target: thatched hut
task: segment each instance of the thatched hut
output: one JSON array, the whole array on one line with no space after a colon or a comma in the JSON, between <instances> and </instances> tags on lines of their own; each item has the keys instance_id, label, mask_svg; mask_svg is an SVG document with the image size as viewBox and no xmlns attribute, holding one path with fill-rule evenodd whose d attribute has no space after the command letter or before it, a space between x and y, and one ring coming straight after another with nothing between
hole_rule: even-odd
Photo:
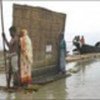
<instances>
[{"instance_id":1,"label":"thatched hut","mask_svg":"<svg viewBox=\"0 0 100 100\"><path fill-rule=\"evenodd\" d=\"M50 72L50 68L57 68L59 60L59 35L63 33L64 33L64 29L65 25L66 14L54 12L55 11L51 11L44 8L39 7L35 7L24 5L20 5L14 4L13 9L13 25L17 27L18 33L22 28L26 28L28 31L30 37L32 41L33 49L33 71L39 69L40 69L41 72L43 68L45 71L42 73L48 72L46 73ZM53 71L52 69L51 72ZM35 73L34 75L38 72ZM39 76L39 71L38 74Z\"/></svg>"}]
</instances>

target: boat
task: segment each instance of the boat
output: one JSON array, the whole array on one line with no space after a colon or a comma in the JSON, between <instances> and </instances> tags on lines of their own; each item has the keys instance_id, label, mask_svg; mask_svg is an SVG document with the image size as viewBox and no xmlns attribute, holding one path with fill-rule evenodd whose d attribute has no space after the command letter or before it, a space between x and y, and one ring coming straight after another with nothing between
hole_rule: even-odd
<instances>
[{"instance_id":1,"label":"boat","mask_svg":"<svg viewBox=\"0 0 100 100\"><path fill-rule=\"evenodd\" d=\"M85 44L87 43L81 44L78 36L74 36L76 37L73 39L73 45L77 48L73 49L73 52L78 52L80 54L95 53L100 53L100 42L98 42L93 46L94 45Z\"/></svg>"}]
</instances>

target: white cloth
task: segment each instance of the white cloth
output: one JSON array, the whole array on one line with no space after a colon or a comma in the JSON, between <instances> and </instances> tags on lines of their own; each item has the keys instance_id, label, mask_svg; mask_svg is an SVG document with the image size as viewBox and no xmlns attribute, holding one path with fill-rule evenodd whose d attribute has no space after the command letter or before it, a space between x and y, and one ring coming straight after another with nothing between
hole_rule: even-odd
<instances>
[{"instance_id":1,"label":"white cloth","mask_svg":"<svg viewBox=\"0 0 100 100\"><path fill-rule=\"evenodd\" d=\"M13 72L17 72L18 70L18 55L17 54L13 56L12 55L11 60L12 70Z\"/></svg>"}]
</instances>

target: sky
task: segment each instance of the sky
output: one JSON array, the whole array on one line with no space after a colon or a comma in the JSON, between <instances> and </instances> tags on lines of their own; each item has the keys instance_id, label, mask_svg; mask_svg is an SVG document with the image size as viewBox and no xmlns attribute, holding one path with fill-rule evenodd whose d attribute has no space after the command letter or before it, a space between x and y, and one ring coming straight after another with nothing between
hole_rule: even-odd
<instances>
[{"instance_id":1,"label":"sky","mask_svg":"<svg viewBox=\"0 0 100 100\"><path fill-rule=\"evenodd\" d=\"M65 26L65 38L66 42L70 49L71 42L75 35L84 35L86 43L93 45L98 41L100 41L100 1L32 1L34 0L30 1L27 0L23 1L12 0L8 1L3 1L3 8L4 18L4 22L5 32L8 39L9 41L10 39L8 28L12 25L12 11L13 11L12 7L13 3L15 3L24 5L38 6L52 10L57 12L61 12L67 14L67 16ZM0 48L1 50L3 46L2 45L1 27L1 18L0 21Z\"/></svg>"}]
</instances>

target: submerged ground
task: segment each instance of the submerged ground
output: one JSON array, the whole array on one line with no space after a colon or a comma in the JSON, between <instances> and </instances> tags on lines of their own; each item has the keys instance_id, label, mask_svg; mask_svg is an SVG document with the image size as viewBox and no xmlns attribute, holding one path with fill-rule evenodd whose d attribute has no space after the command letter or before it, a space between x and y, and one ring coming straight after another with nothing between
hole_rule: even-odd
<instances>
[{"instance_id":1,"label":"submerged ground","mask_svg":"<svg viewBox=\"0 0 100 100\"><path fill-rule=\"evenodd\" d=\"M72 76L56 81L52 83L50 83L42 87L36 92L18 92L9 93L4 91L0 90L0 100L32 100L45 100L52 99L59 100L76 99L100 99L100 94L99 96L100 90L100 59L93 59L91 60L87 60L75 62L70 63L66 63L66 70L67 70L71 69L75 71L70 71L72 72ZM5 77L4 73L1 73L0 76L0 85L6 85L5 81Z\"/></svg>"}]
</instances>

